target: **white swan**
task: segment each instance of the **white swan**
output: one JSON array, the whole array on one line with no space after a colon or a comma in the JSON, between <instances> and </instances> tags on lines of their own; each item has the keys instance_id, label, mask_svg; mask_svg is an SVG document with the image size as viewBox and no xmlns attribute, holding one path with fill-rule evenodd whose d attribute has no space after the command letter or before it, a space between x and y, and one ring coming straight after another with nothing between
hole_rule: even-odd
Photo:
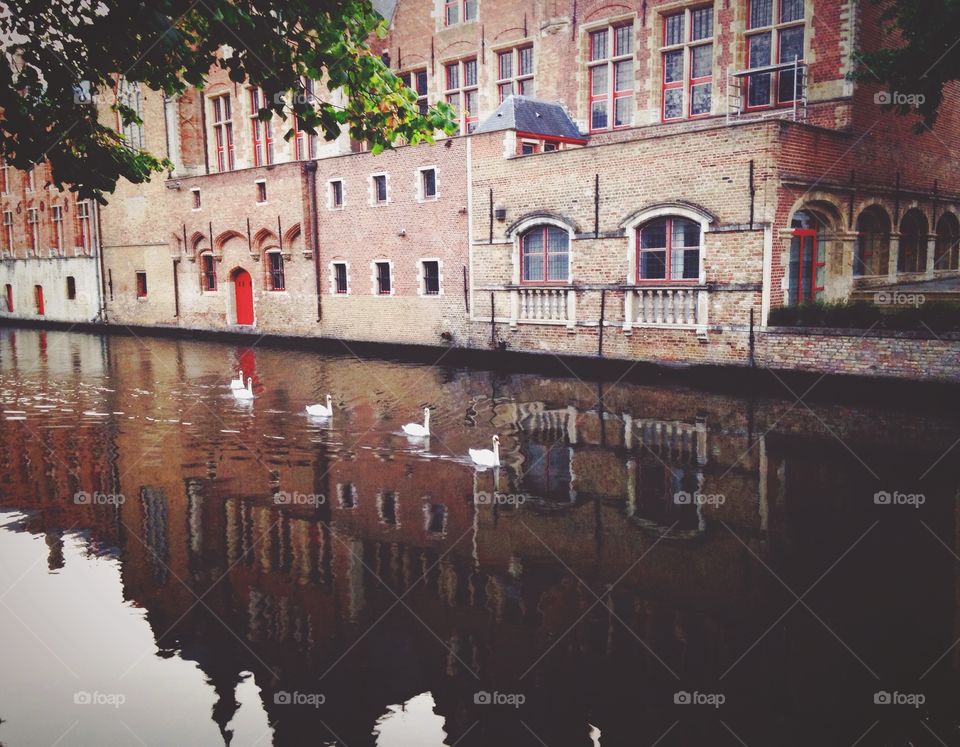
<instances>
[{"instance_id":1,"label":"white swan","mask_svg":"<svg viewBox=\"0 0 960 747\"><path fill-rule=\"evenodd\" d=\"M238 378L231 380L230 385L230 389L235 390L244 389L245 387L243 372L240 368Z\"/></svg>"},{"instance_id":2,"label":"white swan","mask_svg":"<svg viewBox=\"0 0 960 747\"><path fill-rule=\"evenodd\" d=\"M254 399L254 395L252 389L252 378L247 377L247 384L246 388L234 389L231 391L236 399L244 401L249 401Z\"/></svg>"},{"instance_id":3,"label":"white swan","mask_svg":"<svg viewBox=\"0 0 960 747\"><path fill-rule=\"evenodd\" d=\"M305 409L308 414L315 417L331 417L333 413L332 400L332 396L329 394L326 395L326 405L320 404L315 404L307 405Z\"/></svg>"},{"instance_id":4,"label":"white swan","mask_svg":"<svg viewBox=\"0 0 960 747\"><path fill-rule=\"evenodd\" d=\"M429 407L424 407L424 422L422 425L418 423L410 423L402 425L402 429L407 436L426 437L430 435L430 431L429 427L430 423L430 411Z\"/></svg>"},{"instance_id":5,"label":"white swan","mask_svg":"<svg viewBox=\"0 0 960 747\"><path fill-rule=\"evenodd\" d=\"M499 437L495 434L492 439L493 450L482 449L469 449L469 455L471 459L477 466L488 467L496 467L500 465L499 450Z\"/></svg>"}]
</instances>

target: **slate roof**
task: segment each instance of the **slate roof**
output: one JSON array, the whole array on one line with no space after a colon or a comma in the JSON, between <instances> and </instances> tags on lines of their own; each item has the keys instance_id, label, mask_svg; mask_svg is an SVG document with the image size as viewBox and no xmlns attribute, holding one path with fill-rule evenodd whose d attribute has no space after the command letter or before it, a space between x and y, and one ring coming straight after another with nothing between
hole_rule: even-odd
<instances>
[{"instance_id":1,"label":"slate roof","mask_svg":"<svg viewBox=\"0 0 960 747\"><path fill-rule=\"evenodd\" d=\"M372 4L375 10L384 18L389 22L391 22L396 8L397 0L372 0Z\"/></svg>"},{"instance_id":2,"label":"slate roof","mask_svg":"<svg viewBox=\"0 0 960 747\"><path fill-rule=\"evenodd\" d=\"M558 137L586 141L587 139L579 130L562 105L558 103L548 102L525 96L509 95L492 115L482 122L473 132L484 133L507 130L514 130L535 135Z\"/></svg>"}]
</instances>

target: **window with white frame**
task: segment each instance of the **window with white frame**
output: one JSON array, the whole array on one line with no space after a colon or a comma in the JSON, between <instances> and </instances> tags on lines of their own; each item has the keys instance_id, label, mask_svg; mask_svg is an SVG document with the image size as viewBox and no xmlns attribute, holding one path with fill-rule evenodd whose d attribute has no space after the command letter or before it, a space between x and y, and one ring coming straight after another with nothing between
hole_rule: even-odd
<instances>
[{"instance_id":1,"label":"window with white frame","mask_svg":"<svg viewBox=\"0 0 960 747\"><path fill-rule=\"evenodd\" d=\"M655 218L636 229L636 278L638 282L652 281L683 282L698 281L700 273L700 259L702 247L702 230L700 222L677 216Z\"/></svg>"},{"instance_id":2,"label":"window with white frame","mask_svg":"<svg viewBox=\"0 0 960 747\"><path fill-rule=\"evenodd\" d=\"M632 124L634 103L634 74L633 25L631 21L590 31L588 63L589 79L590 131L606 130L612 127L624 127Z\"/></svg>"},{"instance_id":3,"label":"window with white frame","mask_svg":"<svg viewBox=\"0 0 960 747\"><path fill-rule=\"evenodd\" d=\"M279 249L271 250L266 253L266 283L268 291L285 291L285 279L284 262L282 254Z\"/></svg>"},{"instance_id":4,"label":"window with white frame","mask_svg":"<svg viewBox=\"0 0 960 747\"><path fill-rule=\"evenodd\" d=\"M5 194L10 194L10 166L3 161L0 161L0 193Z\"/></svg>"},{"instance_id":5,"label":"window with white frame","mask_svg":"<svg viewBox=\"0 0 960 747\"><path fill-rule=\"evenodd\" d=\"M12 211L4 211L3 216L3 239L4 243L3 248L7 251L12 253L14 250L14 215Z\"/></svg>"},{"instance_id":6,"label":"window with white frame","mask_svg":"<svg viewBox=\"0 0 960 747\"><path fill-rule=\"evenodd\" d=\"M374 263L375 279L375 291L376 295L392 295L393 291L392 278L392 269L390 261L379 261Z\"/></svg>"},{"instance_id":7,"label":"window with white frame","mask_svg":"<svg viewBox=\"0 0 960 747\"><path fill-rule=\"evenodd\" d=\"M27 230L28 248L35 253L39 250L39 213L38 208L33 208L28 208L26 212L27 224Z\"/></svg>"},{"instance_id":8,"label":"window with white frame","mask_svg":"<svg viewBox=\"0 0 960 747\"><path fill-rule=\"evenodd\" d=\"M397 494L393 491L381 491L377 497L377 509L380 522L389 526L399 527L399 504Z\"/></svg>"},{"instance_id":9,"label":"window with white frame","mask_svg":"<svg viewBox=\"0 0 960 747\"><path fill-rule=\"evenodd\" d=\"M513 94L517 95L534 96L534 68L533 45L526 45L518 48L501 51L497 53L497 82L498 100L501 104L504 99Z\"/></svg>"},{"instance_id":10,"label":"window with white frame","mask_svg":"<svg viewBox=\"0 0 960 747\"><path fill-rule=\"evenodd\" d=\"M349 287L348 264L345 262L332 262L333 276L333 292L337 295L345 295L349 293Z\"/></svg>"},{"instance_id":11,"label":"window with white frame","mask_svg":"<svg viewBox=\"0 0 960 747\"><path fill-rule=\"evenodd\" d=\"M356 487L353 483L347 482L337 484L337 494L339 507L343 509L356 509L358 500L358 492Z\"/></svg>"},{"instance_id":12,"label":"window with white frame","mask_svg":"<svg viewBox=\"0 0 960 747\"><path fill-rule=\"evenodd\" d=\"M51 207L51 236L52 248L60 254L63 249L63 211L60 205L55 205Z\"/></svg>"},{"instance_id":13,"label":"window with white frame","mask_svg":"<svg viewBox=\"0 0 960 747\"><path fill-rule=\"evenodd\" d=\"M662 75L662 120L669 120L708 115L711 111L713 60L713 5L684 10L663 17Z\"/></svg>"},{"instance_id":14,"label":"window with white frame","mask_svg":"<svg viewBox=\"0 0 960 747\"><path fill-rule=\"evenodd\" d=\"M439 296L441 291L440 264L439 260L433 259L425 259L420 261L420 275L421 279L420 286L421 295L428 296Z\"/></svg>"},{"instance_id":15,"label":"window with white frame","mask_svg":"<svg viewBox=\"0 0 960 747\"><path fill-rule=\"evenodd\" d=\"M399 75L405 86L416 93L417 97L417 105L418 109L421 114L426 114L429 108L428 101L428 78L426 69L408 71Z\"/></svg>"},{"instance_id":16,"label":"window with white frame","mask_svg":"<svg viewBox=\"0 0 960 747\"><path fill-rule=\"evenodd\" d=\"M78 200L76 204L77 221L79 248L83 254L91 254L93 247L93 230L91 208L91 202L88 200Z\"/></svg>"},{"instance_id":17,"label":"window with white frame","mask_svg":"<svg viewBox=\"0 0 960 747\"><path fill-rule=\"evenodd\" d=\"M418 169L418 198L421 200L432 200L437 198L437 174L435 166Z\"/></svg>"},{"instance_id":18,"label":"window with white frame","mask_svg":"<svg viewBox=\"0 0 960 747\"><path fill-rule=\"evenodd\" d=\"M35 187L35 168L31 167L24 172L25 189L30 192L34 191Z\"/></svg>"},{"instance_id":19,"label":"window with white frame","mask_svg":"<svg viewBox=\"0 0 960 747\"><path fill-rule=\"evenodd\" d=\"M443 0L444 25L448 27L458 24L477 20L478 14L478 0Z\"/></svg>"},{"instance_id":20,"label":"window with white frame","mask_svg":"<svg viewBox=\"0 0 960 747\"><path fill-rule=\"evenodd\" d=\"M477 127L479 103L478 94L478 67L476 58L471 58L445 63L445 99L455 110L461 134L469 134Z\"/></svg>"},{"instance_id":21,"label":"window with white frame","mask_svg":"<svg viewBox=\"0 0 960 747\"><path fill-rule=\"evenodd\" d=\"M298 118L295 114L293 120L294 128L295 160L311 160L317 157L318 136L303 129ZM304 95L307 103L312 104L316 102L315 89L315 84L313 80L304 78L302 82L304 87Z\"/></svg>"},{"instance_id":22,"label":"window with white frame","mask_svg":"<svg viewBox=\"0 0 960 747\"><path fill-rule=\"evenodd\" d=\"M217 290L217 279L215 267L215 259L212 252L208 251L200 254L200 261L201 289L204 291L212 292Z\"/></svg>"},{"instance_id":23,"label":"window with white frame","mask_svg":"<svg viewBox=\"0 0 960 747\"><path fill-rule=\"evenodd\" d=\"M376 174L371 176L372 194L372 198L373 204L385 204L388 200L388 182L386 174Z\"/></svg>"},{"instance_id":24,"label":"window with white frame","mask_svg":"<svg viewBox=\"0 0 960 747\"><path fill-rule=\"evenodd\" d=\"M522 283L533 284L567 283L569 279L570 258L569 253L569 235L566 229L551 225L539 225L526 230L520 237L520 279Z\"/></svg>"},{"instance_id":25,"label":"window with white frame","mask_svg":"<svg viewBox=\"0 0 960 747\"><path fill-rule=\"evenodd\" d=\"M232 109L230 95L225 94L211 98L212 109L213 113L212 120L216 153L217 168L219 172L231 171L235 168L234 157L234 148L232 124Z\"/></svg>"},{"instance_id":26,"label":"window with white frame","mask_svg":"<svg viewBox=\"0 0 960 747\"><path fill-rule=\"evenodd\" d=\"M142 150L144 146L144 136L142 120L142 97L139 83L128 81L124 76L120 76L117 85L117 104L129 110L129 114L136 117L127 123L123 114L118 109L117 114L118 129L124 139L125 146L133 150Z\"/></svg>"},{"instance_id":27,"label":"window with white frame","mask_svg":"<svg viewBox=\"0 0 960 747\"><path fill-rule=\"evenodd\" d=\"M747 67L751 69L804 61L805 15L804 0L749 0L749 16L747 20ZM750 75L747 79L747 108L764 108L792 102L801 97L803 82L802 68L798 66L796 78L793 68Z\"/></svg>"},{"instance_id":28,"label":"window with white frame","mask_svg":"<svg viewBox=\"0 0 960 747\"><path fill-rule=\"evenodd\" d=\"M331 209L338 209L343 207L344 203L344 187L343 180L338 179L327 182L329 186L328 205Z\"/></svg>"}]
</instances>

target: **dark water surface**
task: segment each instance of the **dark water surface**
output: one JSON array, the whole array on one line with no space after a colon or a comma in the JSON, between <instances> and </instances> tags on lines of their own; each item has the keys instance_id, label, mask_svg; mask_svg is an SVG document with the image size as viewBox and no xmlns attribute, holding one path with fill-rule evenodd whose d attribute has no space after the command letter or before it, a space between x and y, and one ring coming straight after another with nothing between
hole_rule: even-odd
<instances>
[{"instance_id":1,"label":"dark water surface","mask_svg":"<svg viewBox=\"0 0 960 747\"><path fill-rule=\"evenodd\" d=\"M734 396L661 384L605 383L370 360L260 347L5 329L0 334L0 737L2 745L377 745L422 747L680 745L960 745L960 513L957 509L960 424L956 399L920 406L905 398L857 405L806 399ZM501 437L501 469L476 472L467 449L489 448L493 434ZM254 379L255 401L238 404L227 385L239 366ZM404 437L400 425L419 420L429 405L433 435L426 441ZM303 410L330 392L335 406L331 420L310 420Z\"/></svg>"}]
</instances>

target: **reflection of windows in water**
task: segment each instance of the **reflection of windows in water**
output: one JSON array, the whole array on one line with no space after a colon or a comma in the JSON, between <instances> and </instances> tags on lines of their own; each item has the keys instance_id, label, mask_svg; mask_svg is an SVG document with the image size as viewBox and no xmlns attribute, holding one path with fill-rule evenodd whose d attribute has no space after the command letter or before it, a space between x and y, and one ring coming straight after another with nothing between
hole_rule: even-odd
<instances>
[{"instance_id":1,"label":"reflection of windows in water","mask_svg":"<svg viewBox=\"0 0 960 747\"><path fill-rule=\"evenodd\" d=\"M168 545L167 530L168 516L167 499L161 488L142 487L140 492L140 496L143 506L143 543L145 547L147 563L151 570L154 580L159 583L165 583L168 576L168 571L166 563L168 558Z\"/></svg>"},{"instance_id":2,"label":"reflection of windows in water","mask_svg":"<svg viewBox=\"0 0 960 747\"><path fill-rule=\"evenodd\" d=\"M203 537L203 518L202 513L203 503L202 486L199 480L189 479L186 485L188 501L188 524L190 549L192 553L198 554L202 551Z\"/></svg>"},{"instance_id":3,"label":"reflection of windows in water","mask_svg":"<svg viewBox=\"0 0 960 747\"><path fill-rule=\"evenodd\" d=\"M682 492L692 496L699 491L697 472L693 469L668 466L654 459L638 461L636 472L636 500L635 515L641 518L667 525L677 522L677 529L696 529L699 525L697 506L692 502L678 503L676 496Z\"/></svg>"},{"instance_id":4,"label":"reflection of windows in water","mask_svg":"<svg viewBox=\"0 0 960 747\"><path fill-rule=\"evenodd\" d=\"M570 501L571 464L572 450L565 444L556 444L544 445L527 441L521 448L524 458L521 482L524 490L538 496L565 501Z\"/></svg>"},{"instance_id":5,"label":"reflection of windows in water","mask_svg":"<svg viewBox=\"0 0 960 747\"><path fill-rule=\"evenodd\" d=\"M391 491L385 491L379 494L377 501L378 514L382 523L392 526L398 525L398 512L397 497L395 493Z\"/></svg>"},{"instance_id":6,"label":"reflection of windows in water","mask_svg":"<svg viewBox=\"0 0 960 747\"><path fill-rule=\"evenodd\" d=\"M446 531L447 509L445 505L428 503L424 505L425 523L425 531L435 534L441 534Z\"/></svg>"},{"instance_id":7,"label":"reflection of windows in water","mask_svg":"<svg viewBox=\"0 0 960 747\"><path fill-rule=\"evenodd\" d=\"M337 483L337 495L340 508L349 509L357 508L357 491L353 483Z\"/></svg>"}]
</instances>

